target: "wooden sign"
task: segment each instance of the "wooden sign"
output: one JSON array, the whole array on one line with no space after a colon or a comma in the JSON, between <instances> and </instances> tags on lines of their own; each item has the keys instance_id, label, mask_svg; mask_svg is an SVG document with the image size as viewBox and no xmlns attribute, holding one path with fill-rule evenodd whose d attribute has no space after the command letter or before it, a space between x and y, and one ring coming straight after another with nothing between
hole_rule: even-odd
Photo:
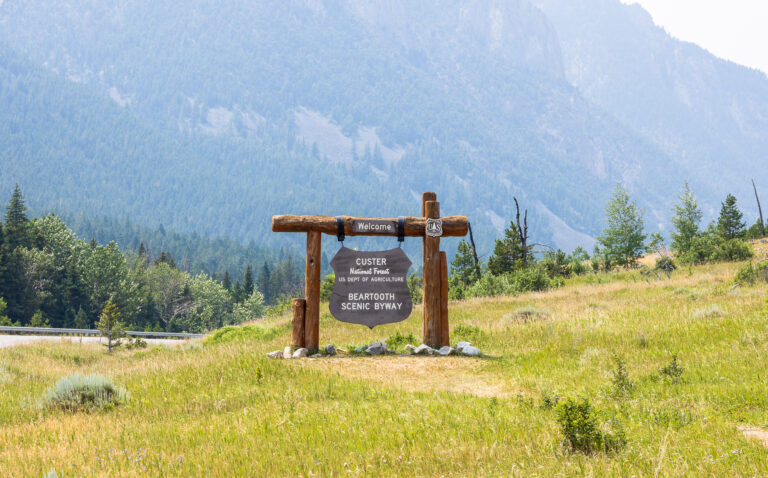
<instances>
[{"instance_id":1,"label":"wooden sign","mask_svg":"<svg viewBox=\"0 0 768 478\"><path fill-rule=\"evenodd\" d=\"M342 247L330 263L335 273L335 280L329 306L331 314L340 321L364 325L372 328L378 325L402 321L410 315L412 308L410 293L407 283L407 272L412 263L400 248L383 251L357 251Z\"/></svg>"},{"instance_id":2,"label":"wooden sign","mask_svg":"<svg viewBox=\"0 0 768 478\"><path fill-rule=\"evenodd\" d=\"M440 216L440 203L434 192L426 192L422 195L421 216L406 216L399 218L382 218L282 215L272 217L273 232L306 232L307 250L305 276L305 298L293 300L292 345L317 350L319 345L320 299L320 274L322 234L337 236L369 236L376 235L418 237L422 239L423 305L423 328L422 341L428 345L449 345L447 260L444 252L440 252L440 237L461 237L468 233L469 223L465 216ZM330 306L334 316L341 320L373 326L405 319L412 307L405 277L410 261L400 249L378 252L358 252L343 248L332 264L337 275ZM386 261L388 266L392 265L388 274L380 274L373 269L386 269L383 264L360 265L360 269L371 270L370 274L349 273L358 258ZM361 288L364 276L369 277L370 290L343 290L351 284ZM396 295L378 295L386 287L394 288L387 293ZM361 277L360 281L347 282L347 277ZM363 318L363 312L374 314L370 319ZM402 220L402 231L398 231L398 220ZM344 276L345 282L338 281Z\"/></svg>"}]
</instances>

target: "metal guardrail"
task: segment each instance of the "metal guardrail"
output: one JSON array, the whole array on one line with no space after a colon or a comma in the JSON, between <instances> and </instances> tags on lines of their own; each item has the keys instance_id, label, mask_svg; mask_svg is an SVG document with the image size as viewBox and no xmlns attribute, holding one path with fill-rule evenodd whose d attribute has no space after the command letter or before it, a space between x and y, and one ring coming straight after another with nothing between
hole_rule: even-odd
<instances>
[{"instance_id":1,"label":"metal guardrail","mask_svg":"<svg viewBox=\"0 0 768 478\"><path fill-rule=\"evenodd\" d=\"M35 334L68 335L89 335L98 336L102 335L101 331L90 329L49 328L31 327L0 326L0 332ZM180 333L158 332L134 331L125 331L126 335L138 337L171 338L198 338L205 337L205 334Z\"/></svg>"}]
</instances>

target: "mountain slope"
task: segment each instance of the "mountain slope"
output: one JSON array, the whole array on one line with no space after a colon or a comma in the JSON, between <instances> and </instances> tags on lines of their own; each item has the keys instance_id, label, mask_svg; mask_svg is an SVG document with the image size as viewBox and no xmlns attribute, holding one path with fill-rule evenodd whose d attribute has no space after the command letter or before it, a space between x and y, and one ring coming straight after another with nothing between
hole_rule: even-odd
<instances>
[{"instance_id":1,"label":"mountain slope","mask_svg":"<svg viewBox=\"0 0 768 478\"><path fill-rule=\"evenodd\" d=\"M589 0L578 2L562 0L536 0L555 27L561 40L566 76L586 97L653 141L670 157L676 174L690 178L693 186L723 198L728 192L738 192L740 197L747 199L752 210L750 177L763 180L757 183L768 184L764 166L768 152L768 79L764 73L718 59L698 46L675 39L654 24L649 14L638 5L627 6L612 0ZM718 205L707 196L705 203L712 213Z\"/></svg>"},{"instance_id":2,"label":"mountain slope","mask_svg":"<svg viewBox=\"0 0 768 478\"><path fill-rule=\"evenodd\" d=\"M61 186L48 187L53 178L38 177L18 154L5 154L10 167L0 182L20 181L44 205L76 200L78 207L143 223L163 222L176 228L249 240L278 241L268 232L269 216L279 212L388 215L418 213L418 192L437 190L446 212L469 215L483 254L490 252L493 238L513 216L513 194L528 208L535 240L569 248L589 242L602 228L603 206L616 181L623 181L653 216L651 223L662 223L682 180L669 167L685 166L685 176L698 170L659 137L573 79L573 49L559 26L561 21L545 4L543 12L527 1L387 2L333 0L244 2L111 2L88 0L74 5L33 1L0 3L0 39L21 55L111 105L110 113L148 131L107 147L91 148L102 141L88 137L77 145L90 160L62 161L56 179ZM67 152L75 130L112 137L110 129L86 126L101 121L83 104L77 116L66 116L60 127L38 136L39 123L26 126L30 136L4 140L6 151L34 154L42 169L52 161L45 145L61 143ZM700 181L699 193L714 205L721 185ZM738 183L741 174L721 171L713 159L708 163L727 186ZM27 104L6 100L10 117L27 116ZM119 179L105 180L99 171L111 166ZM42 93L28 90L28 103L34 104ZM597 17L599 29L606 30L610 17ZM681 140L686 148L700 136L685 136ZM738 171L754 163L736 158Z\"/></svg>"}]
</instances>

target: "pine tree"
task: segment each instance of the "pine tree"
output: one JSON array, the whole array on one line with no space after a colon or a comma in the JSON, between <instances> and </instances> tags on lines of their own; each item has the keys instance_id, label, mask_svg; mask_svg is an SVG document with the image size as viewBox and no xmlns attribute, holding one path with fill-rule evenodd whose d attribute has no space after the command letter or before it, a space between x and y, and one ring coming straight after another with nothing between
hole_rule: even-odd
<instances>
[{"instance_id":1,"label":"pine tree","mask_svg":"<svg viewBox=\"0 0 768 478\"><path fill-rule=\"evenodd\" d=\"M82 307L80 307L76 315L74 320L75 328L82 329L89 329L90 325L88 321L86 313Z\"/></svg>"},{"instance_id":2,"label":"pine tree","mask_svg":"<svg viewBox=\"0 0 768 478\"><path fill-rule=\"evenodd\" d=\"M493 254L488 261L488 270L494 275L500 275L517 269L523 267L523 248L518 227L514 222L510 222L510 226L504 230L505 235L503 239L496 239Z\"/></svg>"},{"instance_id":3,"label":"pine tree","mask_svg":"<svg viewBox=\"0 0 768 478\"><path fill-rule=\"evenodd\" d=\"M271 285L271 271L267 263L268 262L264 262L258 280L259 288L264 298L265 304L271 304L272 298L272 294L270 289Z\"/></svg>"},{"instance_id":4,"label":"pine tree","mask_svg":"<svg viewBox=\"0 0 768 478\"><path fill-rule=\"evenodd\" d=\"M739 210L736 204L737 200L732 194L728 194L725 200L721 205L721 209L718 221L718 231L720 235L726 239L733 239L739 236L744 229L746 224L742 220L742 214Z\"/></svg>"},{"instance_id":5,"label":"pine tree","mask_svg":"<svg viewBox=\"0 0 768 478\"><path fill-rule=\"evenodd\" d=\"M671 235L673 240L672 245L672 249L679 254L684 254L689 251L693 240L700 235L699 225L703 215L701 210L689 187L687 180L679 197L680 203L674 206L675 215L672 220L675 230Z\"/></svg>"},{"instance_id":6,"label":"pine tree","mask_svg":"<svg viewBox=\"0 0 768 478\"><path fill-rule=\"evenodd\" d=\"M30 247L30 222L26 214L26 208L25 201L17 184L14 189L11 199L7 205L5 217L5 242L8 247L8 250L12 251L18 247Z\"/></svg>"},{"instance_id":7,"label":"pine tree","mask_svg":"<svg viewBox=\"0 0 768 478\"><path fill-rule=\"evenodd\" d=\"M120 321L120 313L116 305L110 299L102 311L97 327L101 332L102 336L107 339L107 343L103 344L107 349L108 353L111 353L113 349L121 346L121 341L125 336L123 325Z\"/></svg>"},{"instance_id":8,"label":"pine tree","mask_svg":"<svg viewBox=\"0 0 768 478\"><path fill-rule=\"evenodd\" d=\"M474 258L471 247L467 241L461 240L458 246L458 250L453 261L451 263L451 275L455 277L461 284L466 285L472 284L479 279L479 267L475 266Z\"/></svg>"},{"instance_id":9,"label":"pine tree","mask_svg":"<svg viewBox=\"0 0 768 478\"><path fill-rule=\"evenodd\" d=\"M5 313L7 304L1 296L0 299L0 326L13 326L17 327L21 325L17 322L12 322L9 317Z\"/></svg>"},{"instance_id":10,"label":"pine tree","mask_svg":"<svg viewBox=\"0 0 768 478\"><path fill-rule=\"evenodd\" d=\"M50 328L50 324L47 318L44 317L43 312L39 310L34 313L28 325L29 327L44 328Z\"/></svg>"},{"instance_id":11,"label":"pine tree","mask_svg":"<svg viewBox=\"0 0 768 478\"><path fill-rule=\"evenodd\" d=\"M5 248L3 226L2 222L0 222L0 297L6 296L7 289L6 282L7 278L6 273Z\"/></svg>"},{"instance_id":12,"label":"pine tree","mask_svg":"<svg viewBox=\"0 0 768 478\"><path fill-rule=\"evenodd\" d=\"M4 229L3 234L4 240L3 247L3 261L1 271L0 283L3 289L3 293L8 305L8 314L11 318L24 323L29 319L37 307L33 308L27 307L28 303L27 285L24 276L24 266L19 247L31 247L30 229L30 222L26 214L25 202L17 183L6 209Z\"/></svg>"},{"instance_id":13,"label":"pine tree","mask_svg":"<svg viewBox=\"0 0 768 478\"><path fill-rule=\"evenodd\" d=\"M225 271L224 276L222 281L222 285L227 292L231 291L232 286L231 281L231 279L228 271Z\"/></svg>"},{"instance_id":14,"label":"pine tree","mask_svg":"<svg viewBox=\"0 0 768 478\"><path fill-rule=\"evenodd\" d=\"M285 291L284 292L285 280L285 272L283 267L284 263L277 265L271 272L269 289L271 296L272 304L276 303Z\"/></svg>"},{"instance_id":15,"label":"pine tree","mask_svg":"<svg viewBox=\"0 0 768 478\"><path fill-rule=\"evenodd\" d=\"M167 264L173 269L177 269L175 261L173 257L168 253L164 251L161 251L161 254L154 260L154 264L157 265L163 263Z\"/></svg>"},{"instance_id":16,"label":"pine tree","mask_svg":"<svg viewBox=\"0 0 768 478\"><path fill-rule=\"evenodd\" d=\"M616 187L613 198L609 202L606 209L606 216L607 226L598 238L598 242L603 246L601 251L607 260L618 265L631 266L635 264L644 251L645 234L643 217L644 213L631 198L620 182Z\"/></svg>"},{"instance_id":17,"label":"pine tree","mask_svg":"<svg viewBox=\"0 0 768 478\"><path fill-rule=\"evenodd\" d=\"M246 297L250 297L254 290L254 285L252 272L251 265L247 265L244 279L243 290Z\"/></svg>"},{"instance_id":18,"label":"pine tree","mask_svg":"<svg viewBox=\"0 0 768 478\"><path fill-rule=\"evenodd\" d=\"M244 295L242 287L240 281L236 281L236 282L231 292L232 300L235 303L239 303L243 301L244 299Z\"/></svg>"}]
</instances>

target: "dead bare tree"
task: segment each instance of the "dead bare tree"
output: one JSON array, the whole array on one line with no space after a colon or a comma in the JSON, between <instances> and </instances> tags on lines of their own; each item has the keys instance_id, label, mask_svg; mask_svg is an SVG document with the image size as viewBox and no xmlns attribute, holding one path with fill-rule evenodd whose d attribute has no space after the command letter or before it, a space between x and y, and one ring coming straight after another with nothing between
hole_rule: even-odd
<instances>
[{"instance_id":1,"label":"dead bare tree","mask_svg":"<svg viewBox=\"0 0 768 478\"><path fill-rule=\"evenodd\" d=\"M523 265L527 267L528 251L528 236L527 213L527 208L524 212L524 218L523 223L521 228L520 217L520 213L518 200L513 196L516 208L516 223L518 231L521 247L521 257Z\"/></svg>"},{"instance_id":2,"label":"dead bare tree","mask_svg":"<svg viewBox=\"0 0 768 478\"><path fill-rule=\"evenodd\" d=\"M755 195L757 203L759 214L759 220L761 231L764 235L765 233L765 224L763 219L763 215L759 198L756 188L755 183L753 178L752 182Z\"/></svg>"},{"instance_id":3,"label":"dead bare tree","mask_svg":"<svg viewBox=\"0 0 768 478\"><path fill-rule=\"evenodd\" d=\"M480 270L478 256L477 254L474 240L471 225L471 223L468 223L469 232L472 251L474 262L475 268L478 274L478 278L480 275Z\"/></svg>"}]
</instances>

